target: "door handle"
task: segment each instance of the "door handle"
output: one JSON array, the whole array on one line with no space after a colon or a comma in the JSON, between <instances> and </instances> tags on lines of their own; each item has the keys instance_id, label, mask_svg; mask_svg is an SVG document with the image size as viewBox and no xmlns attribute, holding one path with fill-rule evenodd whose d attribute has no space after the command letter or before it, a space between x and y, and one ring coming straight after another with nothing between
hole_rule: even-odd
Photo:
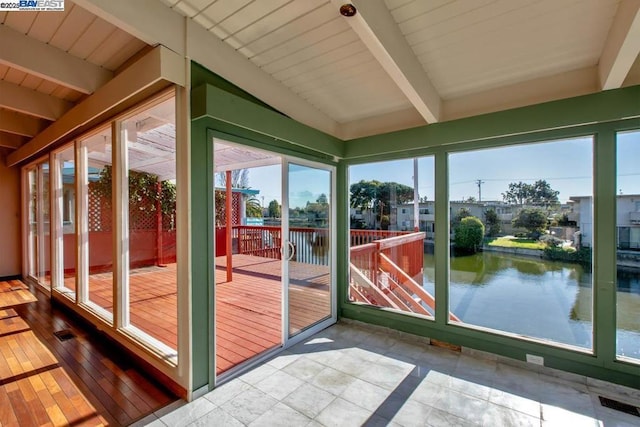
<instances>
[{"instance_id":1,"label":"door handle","mask_svg":"<svg viewBox=\"0 0 640 427\"><path fill-rule=\"evenodd\" d=\"M291 241L287 240L287 244L289 249L289 256L287 257L287 261L291 261L295 255L295 247L293 243Z\"/></svg>"}]
</instances>

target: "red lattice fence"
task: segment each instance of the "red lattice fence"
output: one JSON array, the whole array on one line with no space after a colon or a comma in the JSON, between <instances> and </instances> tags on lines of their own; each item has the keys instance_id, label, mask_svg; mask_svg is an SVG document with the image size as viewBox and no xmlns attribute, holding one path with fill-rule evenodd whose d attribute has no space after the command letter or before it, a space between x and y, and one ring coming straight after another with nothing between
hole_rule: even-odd
<instances>
[{"instance_id":1,"label":"red lattice fence","mask_svg":"<svg viewBox=\"0 0 640 427\"><path fill-rule=\"evenodd\" d=\"M168 215L163 215L159 218L159 205L155 199L149 197L141 200L130 201L129 210L129 259L131 267L138 267L171 263L176 262L176 218L175 211ZM108 271L111 265L112 251L111 241L112 225L112 204L110 199L99 192L92 183L88 184L88 212L90 267L91 271ZM162 234L158 234L159 219L161 220Z\"/></svg>"}]
</instances>

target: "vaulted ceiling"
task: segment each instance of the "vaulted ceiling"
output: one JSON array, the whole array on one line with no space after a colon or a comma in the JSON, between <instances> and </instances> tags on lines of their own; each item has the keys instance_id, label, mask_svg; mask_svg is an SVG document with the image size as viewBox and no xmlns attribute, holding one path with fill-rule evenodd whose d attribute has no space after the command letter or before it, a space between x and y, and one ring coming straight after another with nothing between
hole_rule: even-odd
<instances>
[{"instance_id":1,"label":"vaulted ceiling","mask_svg":"<svg viewBox=\"0 0 640 427\"><path fill-rule=\"evenodd\" d=\"M0 12L0 145L15 150L116 75L154 45L161 44L200 63L292 118L343 139L385 132L632 85L640 84L640 0L354 0L358 12L352 17L340 16L341 0L65 0L65 12Z\"/></svg>"}]
</instances>

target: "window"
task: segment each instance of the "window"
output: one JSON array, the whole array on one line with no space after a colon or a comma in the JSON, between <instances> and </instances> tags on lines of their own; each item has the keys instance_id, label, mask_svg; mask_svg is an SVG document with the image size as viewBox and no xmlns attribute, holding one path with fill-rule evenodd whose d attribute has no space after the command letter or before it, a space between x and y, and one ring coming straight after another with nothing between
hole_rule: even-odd
<instances>
[{"instance_id":1,"label":"window","mask_svg":"<svg viewBox=\"0 0 640 427\"><path fill-rule=\"evenodd\" d=\"M74 146L72 145L53 155L57 164L58 183L59 193L56 194L56 208L58 212L57 221L58 221L57 228L62 233L57 237L58 245L59 257L62 263L59 275L61 279L61 283L56 283L57 287L64 288L63 292L67 295L72 296L75 300L76 284L76 268L77 260L76 251L77 245L75 217L76 207L76 166L74 150Z\"/></svg>"},{"instance_id":2,"label":"window","mask_svg":"<svg viewBox=\"0 0 640 427\"><path fill-rule=\"evenodd\" d=\"M112 165L112 138L111 127L107 127L79 141L82 160L80 164L83 169L82 180L82 193L83 205L87 209L81 213L86 227L87 252L83 254L86 258L87 268L82 279L88 286L88 301L98 314L107 320L112 321L114 299L113 294L113 245L114 219L112 201L112 194L113 190L112 181L113 170ZM81 235L85 232L84 227L80 231Z\"/></svg>"},{"instance_id":3,"label":"window","mask_svg":"<svg viewBox=\"0 0 640 427\"><path fill-rule=\"evenodd\" d=\"M349 167L350 187L350 207L362 210L364 219L352 222L350 233L350 276L349 299L354 302L422 315L432 318L435 312L434 285L433 233L407 231L421 226L414 205L422 196L434 201L434 157L429 157L358 165ZM409 206L399 209L401 216L397 214L399 205Z\"/></svg>"},{"instance_id":4,"label":"window","mask_svg":"<svg viewBox=\"0 0 640 427\"><path fill-rule=\"evenodd\" d=\"M50 231L50 213L49 184L50 178L49 163L45 161L29 167L26 176L28 191L28 236L27 240L28 264L27 271L29 277L42 286L48 288L51 283L51 261L50 250L51 246Z\"/></svg>"},{"instance_id":5,"label":"window","mask_svg":"<svg viewBox=\"0 0 640 427\"><path fill-rule=\"evenodd\" d=\"M592 275L591 271L592 225L592 137L452 153L449 157L450 226L453 249L450 263L449 292L450 310L459 320L454 323L591 350L592 346ZM572 204L579 213L578 227L560 226L562 206ZM507 204L513 213L512 222L504 222L486 207Z\"/></svg>"},{"instance_id":6,"label":"window","mask_svg":"<svg viewBox=\"0 0 640 427\"><path fill-rule=\"evenodd\" d=\"M147 108L122 122L121 143L126 151L128 183L128 210L128 290L129 300L128 312L130 324L134 331L143 334L143 339L168 347L167 352L174 353L177 349L177 283L176 238L177 225L176 206L177 189L176 160L175 99L169 95L162 101Z\"/></svg>"},{"instance_id":7,"label":"window","mask_svg":"<svg viewBox=\"0 0 640 427\"><path fill-rule=\"evenodd\" d=\"M640 156L640 131L619 133L617 137L617 185L618 193L616 198L618 241L616 277L617 276L616 296L617 306L616 314L617 324L617 332L616 336L617 346L616 354L620 358L630 361L640 362L640 295L640 164L638 160Z\"/></svg>"}]
</instances>

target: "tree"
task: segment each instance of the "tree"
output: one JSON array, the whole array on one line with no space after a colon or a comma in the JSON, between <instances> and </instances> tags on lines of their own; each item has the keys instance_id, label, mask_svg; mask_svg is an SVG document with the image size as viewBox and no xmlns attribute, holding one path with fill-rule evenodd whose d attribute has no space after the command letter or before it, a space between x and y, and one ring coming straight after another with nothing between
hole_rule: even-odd
<instances>
[{"instance_id":1,"label":"tree","mask_svg":"<svg viewBox=\"0 0 640 427\"><path fill-rule=\"evenodd\" d=\"M546 180L539 180L532 184L528 184L523 182L514 183L510 183L507 192L503 193L503 199L509 203L519 205L528 205L548 207L559 204L559 198L558 200L559 191L553 190L550 185Z\"/></svg>"},{"instance_id":2,"label":"tree","mask_svg":"<svg viewBox=\"0 0 640 427\"><path fill-rule=\"evenodd\" d=\"M455 228L455 233L454 240L456 249L465 252L475 253L482 244L485 232L484 224L477 217L471 216L467 216L461 220L459 224Z\"/></svg>"},{"instance_id":3,"label":"tree","mask_svg":"<svg viewBox=\"0 0 640 427\"><path fill-rule=\"evenodd\" d=\"M531 204L535 206L542 206L547 207L557 205L559 204L559 198L558 200L559 191L553 190L550 185L546 180L537 180L532 186L532 193Z\"/></svg>"},{"instance_id":4,"label":"tree","mask_svg":"<svg viewBox=\"0 0 640 427\"><path fill-rule=\"evenodd\" d=\"M352 184L350 187L350 205L352 208L364 210L371 209L373 206L373 202L377 197L377 189L380 184L380 181L366 181L362 180L357 183Z\"/></svg>"},{"instance_id":5,"label":"tree","mask_svg":"<svg viewBox=\"0 0 640 427\"><path fill-rule=\"evenodd\" d=\"M543 233L547 225L547 215L545 211L539 208L524 208L519 211L517 215L513 218L512 223L513 226L519 228L525 228L529 233L531 237L537 238Z\"/></svg>"},{"instance_id":6,"label":"tree","mask_svg":"<svg viewBox=\"0 0 640 427\"><path fill-rule=\"evenodd\" d=\"M247 199L245 203L246 213L247 217L256 218L262 218L262 209L259 200L254 196L252 196Z\"/></svg>"},{"instance_id":7,"label":"tree","mask_svg":"<svg viewBox=\"0 0 640 427\"><path fill-rule=\"evenodd\" d=\"M273 199L270 203L269 201L268 210L268 216L272 218L279 218L281 215L281 209L280 205L277 200Z\"/></svg>"},{"instance_id":8,"label":"tree","mask_svg":"<svg viewBox=\"0 0 640 427\"><path fill-rule=\"evenodd\" d=\"M487 234L492 237L497 236L501 231L501 227L500 220L497 213L496 213L495 209L491 208L485 212L485 223L487 227Z\"/></svg>"},{"instance_id":9,"label":"tree","mask_svg":"<svg viewBox=\"0 0 640 427\"><path fill-rule=\"evenodd\" d=\"M468 217L472 216L470 211L467 207L463 207L458 210L456 214L452 220L451 227L454 229L459 225L462 219Z\"/></svg>"},{"instance_id":10,"label":"tree","mask_svg":"<svg viewBox=\"0 0 640 427\"><path fill-rule=\"evenodd\" d=\"M231 180L232 188L249 188L249 169L237 169L231 171ZM217 175L218 181L220 186L226 187L226 172L218 172Z\"/></svg>"},{"instance_id":11,"label":"tree","mask_svg":"<svg viewBox=\"0 0 640 427\"><path fill-rule=\"evenodd\" d=\"M518 205L522 205L527 202L530 197L531 193L531 185L523 182L516 183L510 183L507 192L502 193L504 201L508 203Z\"/></svg>"},{"instance_id":12,"label":"tree","mask_svg":"<svg viewBox=\"0 0 640 427\"><path fill-rule=\"evenodd\" d=\"M215 227L221 227L226 224L226 193L222 191L214 191L214 195L215 197L214 201L215 207Z\"/></svg>"},{"instance_id":13,"label":"tree","mask_svg":"<svg viewBox=\"0 0 640 427\"><path fill-rule=\"evenodd\" d=\"M368 181L362 180L350 186L350 207L357 209L365 210L372 209L376 214L377 220L380 221L383 215L389 216L391 211L392 204L404 204L413 200L414 192L412 187L394 182L381 182L376 180Z\"/></svg>"},{"instance_id":14,"label":"tree","mask_svg":"<svg viewBox=\"0 0 640 427\"><path fill-rule=\"evenodd\" d=\"M307 202L306 206L302 212L306 215L309 220L313 222L316 226L320 226L325 225L328 219L329 215L329 205L327 201L327 197L325 194L321 194L318 198L315 203Z\"/></svg>"}]
</instances>

